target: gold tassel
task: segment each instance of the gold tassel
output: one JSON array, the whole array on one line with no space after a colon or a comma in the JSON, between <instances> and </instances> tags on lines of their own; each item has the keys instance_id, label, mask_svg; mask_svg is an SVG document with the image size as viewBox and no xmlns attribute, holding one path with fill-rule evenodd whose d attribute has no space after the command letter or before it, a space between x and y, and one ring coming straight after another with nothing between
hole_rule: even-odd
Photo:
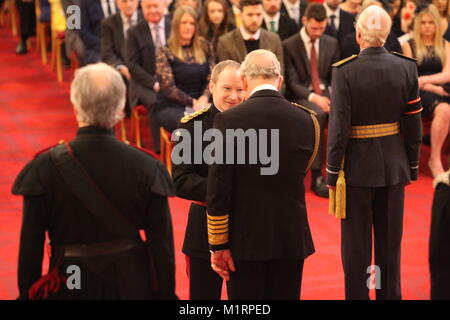
<instances>
[{"instance_id":1,"label":"gold tassel","mask_svg":"<svg viewBox=\"0 0 450 320\"><path fill-rule=\"evenodd\" d=\"M329 214L331 215L335 215L336 213L336 194L335 189L329 188Z\"/></svg>"},{"instance_id":2,"label":"gold tassel","mask_svg":"<svg viewBox=\"0 0 450 320\"><path fill-rule=\"evenodd\" d=\"M346 187L345 174L343 169L339 169L339 174L336 185L335 198L335 214L336 218L343 219L347 218L346 217Z\"/></svg>"}]
</instances>

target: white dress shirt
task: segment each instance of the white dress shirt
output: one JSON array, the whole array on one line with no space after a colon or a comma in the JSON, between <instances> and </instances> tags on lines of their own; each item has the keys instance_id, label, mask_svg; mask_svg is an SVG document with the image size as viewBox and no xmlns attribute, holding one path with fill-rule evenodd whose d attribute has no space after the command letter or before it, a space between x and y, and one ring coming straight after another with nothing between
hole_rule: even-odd
<instances>
[{"instance_id":1,"label":"white dress shirt","mask_svg":"<svg viewBox=\"0 0 450 320\"><path fill-rule=\"evenodd\" d=\"M299 23L300 15L300 0L296 1L297 2L293 4L288 0L283 0L283 2L285 6L289 16L292 19L298 24Z\"/></svg>"},{"instance_id":2,"label":"white dress shirt","mask_svg":"<svg viewBox=\"0 0 450 320\"><path fill-rule=\"evenodd\" d=\"M278 91L278 89L274 86L270 84L262 84L253 89L253 90L248 97L248 98L252 96L255 93L259 91L266 90L271 90Z\"/></svg>"},{"instance_id":3,"label":"white dress shirt","mask_svg":"<svg viewBox=\"0 0 450 320\"><path fill-rule=\"evenodd\" d=\"M242 36L244 40L245 41L250 40L252 37L255 40L259 40L261 32L260 28L254 35L253 33L253 35L247 32L246 31L243 26L240 29Z\"/></svg>"},{"instance_id":4,"label":"white dress shirt","mask_svg":"<svg viewBox=\"0 0 450 320\"><path fill-rule=\"evenodd\" d=\"M277 13L274 17L270 17L269 15L264 12L264 15L263 13L265 23L267 30L271 31L271 21L274 21L275 23L275 31L278 32L279 28L280 12Z\"/></svg>"},{"instance_id":5,"label":"white dress shirt","mask_svg":"<svg viewBox=\"0 0 450 320\"><path fill-rule=\"evenodd\" d=\"M107 2L109 2L110 7L111 11L111 15L115 14L117 9L116 10L115 0L101 0L101 4L105 18L109 16L108 11L108 6Z\"/></svg>"},{"instance_id":6,"label":"white dress shirt","mask_svg":"<svg viewBox=\"0 0 450 320\"><path fill-rule=\"evenodd\" d=\"M330 16L334 14L335 16L334 20L334 24L336 28L336 30L339 30L340 16L340 11L341 9L339 8L334 11L331 10L326 3L325 1L323 4L325 8L327 17L328 18L328 22L331 23L331 21Z\"/></svg>"}]
</instances>

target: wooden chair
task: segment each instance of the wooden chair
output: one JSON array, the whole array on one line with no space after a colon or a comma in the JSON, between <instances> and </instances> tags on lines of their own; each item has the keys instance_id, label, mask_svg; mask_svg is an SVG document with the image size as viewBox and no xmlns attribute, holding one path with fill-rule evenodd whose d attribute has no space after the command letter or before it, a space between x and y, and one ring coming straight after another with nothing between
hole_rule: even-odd
<instances>
[{"instance_id":1,"label":"wooden chair","mask_svg":"<svg viewBox=\"0 0 450 320\"><path fill-rule=\"evenodd\" d=\"M18 35L19 31L19 21L16 7L15 2L14 0L5 0L6 4L4 4L8 7L10 26L11 24L12 33L13 37L16 37Z\"/></svg>"},{"instance_id":2,"label":"wooden chair","mask_svg":"<svg viewBox=\"0 0 450 320\"><path fill-rule=\"evenodd\" d=\"M65 32L58 32L52 31L52 44L51 65L53 70L56 71L57 77L57 81L62 83L63 79L63 75L62 54L62 46L64 42L65 38Z\"/></svg>"},{"instance_id":3,"label":"wooden chair","mask_svg":"<svg viewBox=\"0 0 450 320\"><path fill-rule=\"evenodd\" d=\"M142 141L141 128L140 124L142 117L147 117L148 112L146 108L142 105L138 105L133 108L131 112L131 132L134 133L134 142L140 149L142 146Z\"/></svg>"},{"instance_id":4,"label":"wooden chair","mask_svg":"<svg viewBox=\"0 0 450 320\"><path fill-rule=\"evenodd\" d=\"M40 0L36 0L35 2L36 20L36 50L40 53L42 62L43 64L47 64L48 60L47 59L47 41L46 36L47 30L51 29L50 28L50 22L43 22L40 20L42 12L41 9L41 4ZM54 43L51 44L54 45Z\"/></svg>"},{"instance_id":5,"label":"wooden chair","mask_svg":"<svg viewBox=\"0 0 450 320\"><path fill-rule=\"evenodd\" d=\"M163 162L167 169L170 175L172 176L172 165L171 156L173 147L173 143L171 140L171 134L167 130L162 127L160 127L160 160Z\"/></svg>"}]
</instances>

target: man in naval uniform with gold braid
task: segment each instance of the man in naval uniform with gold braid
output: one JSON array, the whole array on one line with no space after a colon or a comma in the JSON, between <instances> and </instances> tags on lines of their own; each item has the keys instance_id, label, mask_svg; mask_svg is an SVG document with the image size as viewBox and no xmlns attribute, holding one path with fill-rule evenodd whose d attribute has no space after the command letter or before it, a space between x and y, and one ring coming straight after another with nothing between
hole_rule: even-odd
<instances>
[{"instance_id":1,"label":"man in naval uniform with gold braid","mask_svg":"<svg viewBox=\"0 0 450 320\"><path fill-rule=\"evenodd\" d=\"M211 251L211 268L227 280L228 295L229 299L298 299L300 295L301 276L304 260L314 252L314 248L307 218L304 194L304 176L317 152L320 139L320 131L318 122L314 112L303 107L289 103L278 91L282 83L280 63L272 52L265 50L255 50L247 56L241 67L244 89L247 93L247 100L238 106L216 115L214 125L224 135L224 145L230 142L225 135L226 130L267 130L269 137L274 129L279 130L279 169L271 175L262 175L261 170L266 166L261 163L251 164L236 164L236 151L233 158L235 164L212 164L209 168L207 193L208 211L208 238ZM268 141L258 137L257 146ZM271 143L267 148L275 153L275 146ZM250 156L246 147L246 160Z\"/></svg>"},{"instance_id":2,"label":"man in naval uniform with gold braid","mask_svg":"<svg viewBox=\"0 0 450 320\"><path fill-rule=\"evenodd\" d=\"M376 299L401 299L400 276L400 254L403 222L404 194L404 186L417 179L421 136L421 105L419 95L416 64L414 60L386 50L383 45L391 27L391 19L383 9L377 6L370 6L361 13L356 25L356 37L361 49L360 53L337 63L333 66L332 86L333 90L331 104L327 158L327 183L331 189L330 201L334 200L331 194L336 195L336 207L333 206L341 220L341 234L342 258L345 277L345 295L347 299L369 299L369 293L372 259L372 226L374 231Z\"/></svg>"},{"instance_id":3,"label":"man in naval uniform with gold braid","mask_svg":"<svg viewBox=\"0 0 450 320\"><path fill-rule=\"evenodd\" d=\"M213 99L211 106L204 108L182 118L179 128L173 134L180 137L179 142L183 141L182 132L189 133L191 158L189 163L173 164L173 178L177 192L177 196L192 201L190 208L182 251L186 256L187 267L189 279L189 291L191 300L220 300L222 289L222 278L213 271L210 266L210 255L207 236L206 209L206 193L207 187L208 165L202 157L200 164L194 162L195 145L202 145L198 152L201 156L208 142L196 141L195 126L201 124L201 137L207 129L213 128L214 118L216 114L233 107L242 102L244 94L239 70L240 64L234 61L226 60L216 65L212 71L209 88Z\"/></svg>"}]
</instances>

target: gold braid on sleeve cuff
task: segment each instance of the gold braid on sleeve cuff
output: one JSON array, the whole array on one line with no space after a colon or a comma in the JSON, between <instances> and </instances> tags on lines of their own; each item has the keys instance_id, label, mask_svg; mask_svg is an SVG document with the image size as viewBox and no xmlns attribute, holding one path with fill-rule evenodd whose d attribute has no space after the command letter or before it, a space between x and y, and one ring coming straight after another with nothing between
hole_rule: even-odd
<instances>
[{"instance_id":1,"label":"gold braid on sleeve cuff","mask_svg":"<svg viewBox=\"0 0 450 320\"><path fill-rule=\"evenodd\" d=\"M210 245L217 246L215 245L220 245L228 243L228 226L229 216L228 214L220 216L216 216L207 214L208 241Z\"/></svg>"}]
</instances>

